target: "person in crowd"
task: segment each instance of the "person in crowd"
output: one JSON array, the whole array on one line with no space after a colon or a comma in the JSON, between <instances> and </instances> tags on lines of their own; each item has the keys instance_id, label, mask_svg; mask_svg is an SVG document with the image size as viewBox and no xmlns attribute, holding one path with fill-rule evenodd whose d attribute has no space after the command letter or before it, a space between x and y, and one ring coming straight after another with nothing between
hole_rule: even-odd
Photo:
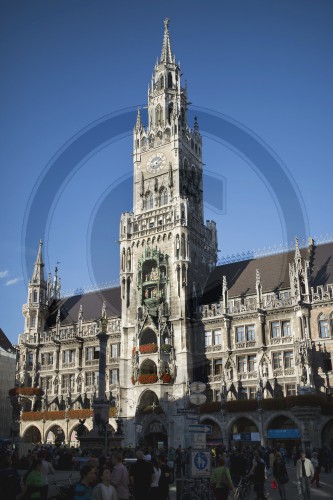
<instances>
[{"instance_id":1,"label":"person in crowd","mask_svg":"<svg viewBox=\"0 0 333 500\"><path fill-rule=\"evenodd\" d=\"M159 466L161 470L161 475L159 480L160 500L167 500L169 496L169 486L170 470L167 464L166 463L165 457L166 456L162 455L159 458Z\"/></svg>"},{"instance_id":2,"label":"person in crowd","mask_svg":"<svg viewBox=\"0 0 333 500\"><path fill-rule=\"evenodd\" d=\"M257 451L254 456L253 464L248 476L253 476L254 490L257 496L257 500L265 500L266 496L264 491L266 475L265 477L265 465L264 461L260 456Z\"/></svg>"},{"instance_id":3,"label":"person in crowd","mask_svg":"<svg viewBox=\"0 0 333 500\"><path fill-rule=\"evenodd\" d=\"M230 490L234 490L234 487L229 469L226 466L225 461L222 457L219 461L219 466L212 472L211 482L215 497L216 500L227 500L229 495Z\"/></svg>"},{"instance_id":4,"label":"person in crowd","mask_svg":"<svg viewBox=\"0 0 333 500\"><path fill-rule=\"evenodd\" d=\"M276 452L272 468L273 472L273 478L277 483L280 496L281 500L286 500L286 492L285 485L289 479L285 463L282 456L280 452Z\"/></svg>"},{"instance_id":5,"label":"person in crowd","mask_svg":"<svg viewBox=\"0 0 333 500\"><path fill-rule=\"evenodd\" d=\"M23 480L25 487L23 492L25 500L46 500L47 496L47 491L48 487L46 482L42 473L42 461L38 459L33 462L30 468L25 475Z\"/></svg>"},{"instance_id":6,"label":"person in crowd","mask_svg":"<svg viewBox=\"0 0 333 500\"><path fill-rule=\"evenodd\" d=\"M21 492L21 482L19 474L17 470L14 467L13 469L10 455L6 454L2 454L0 457L0 498L8 500L16 500L17 495Z\"/></svg>"},{"instance_id":7,"label":"person in crowd","mask_svg":"<svg viewBox=\"0 0 333 500\"><path fill-rule=\"evenodd\" d=\"M297 457L298 455L296 446L295 445L292 449L291 457L294 464L295 467L297 462Z\"/></svg>"},{"instance_id":8,"label":"person in crowd","mask_svg":"<svg viewBox=\"0 0 333 500\"><path fill-rule=\"evenodd\" d=\"M100 481L95 487L93 491L92 500L118 500L118 496L115 487L111 483L111 473L109 469L105 468L100 475Z\"/></svg>"},{"instance_id":9,"label":"person in crowd","mask_svg":"<svg viewBox=\"0 0 333 500\"><path fill-rule=\"evenodd\" d=\"M146 500L149 498L151 481L154 471L151 463L144 460L144 455L142 451L138 450L136 454L137 459L136 463L132 465L130 472L130 481L133 486L134 492L135 500Z\"/></svg>"},{"instance_id":10,"label":"person in crowd","mask_svg":"<svg viewBox=\"0 0 333 500\"><path fill-rule=\"evenodd\" d=\"M314 470L314 474L310 482L312 485L315 481L316 482L316 486L317 488L321 488L320 483L319 485L321 468L320 466L318 454L317 452L313 452L311 458L311 462L313 466Z\"/></svg>"},{"instance_id":11,"label":"person in crowd","mask_svg":"<svg viewBox=\"0 0 333 500\"><path fill-rule=\"evenodd\" d=\"M161 469L159 466L157 459L154 457L151 461L151 462L153 469L153 473L150 488L150 499L153 500L160 500L160 492L159 483L161 475Z\"/></svg>"},{"instance_id":12,"label":"person in crowd","mask_svg":"<svg viewBox=\"0 0 333 500\"><path fill-rule=\"evenodd\" d=\"M241 450L237 449L230 456L230 470L232 479L234 483L234 484L238 484L240 479L240 477L242 477L246 476L247 470L247 462L245 457L243 453L241 453Z\"/></svg>"},{"instance_id":13,"label":"person in crowd","mask_svg":"<svg viewBox=\"0 0 333 500\"><path fill-rule=\"evenodd\" d=\"M309 459L305 457L305 452L302 450L300 453L300 458L296 464L296 477L298 481L299 485L299 490L303 500L307 500L310 499L310 481L314 474L314 469L313 465Z\"/></svg>"},{"instance_id":14,"label":"person in crowd","mask_svg":"<svg viewBox=\"0 0 333 500\"><path fill-rule=\"evenodd\" d=\"M93 485L96 480L96 468L88 464L83 466L80 472L80 481L75 485L74 490L74 500L93 500Z\"/></svg>"},{"instance_id":15,"label":"person in crowd","mask_svg":"<svg viewBox=\"0 0 333 500\"><path fill-rule=\"evenodd\" d=\"M129 476L128 471L122 461L122 457L121 453L117 453L112 455L111 459L113 467L111 477L111 482L115 487L117 492L118 500L128 500L129 496Z\"/></svg>"},{"instance_id":16,"label":"person in crowd","mask_svg":"<svg viewBox=\"0 0 333 500\"><path fill-rule=\"evenodd\" d=\"M171 485L174 481L174 471L176 455L175 449L172 447L170 447L168 452L167 463L168 466L170 471L170 477L169 481Z\"/></svg>"},{"instance_id":17,"label":"person in crowd","mask_svg":"<svg viewBox=\"0 0 333 500\"><path fill-rule=\"evenodd\" d=\"M49 481L48 476L51 474L55 475L55 471L51 463L46 459L48 455L46 450L41 450L38 455L38 457L41 461L42 463L42 467L41 471L46 485L45 488L46 492L45 494L47 499Z\"/></svg>"},{"instance_id":18,"label":"person in crowd","mask_svg":"<svg viewBox=\"0 0 333 500\"><path fill-rule=\"evenodd\" d=\"M176 451L175 463L176 471L176 476L177 478L181 478L182 472L182 451L180 446Z\"/></svg>"}]
</instances>

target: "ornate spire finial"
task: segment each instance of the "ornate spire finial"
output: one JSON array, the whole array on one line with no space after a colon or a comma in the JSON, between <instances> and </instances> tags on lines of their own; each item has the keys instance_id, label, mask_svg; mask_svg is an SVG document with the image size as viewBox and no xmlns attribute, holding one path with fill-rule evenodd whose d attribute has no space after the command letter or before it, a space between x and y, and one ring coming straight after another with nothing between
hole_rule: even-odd
<instances>
[{"instance_id":1,"label":"ornate spire finial","mask_svg":"<svg viewBox=\"0 0 333 500\"><path fill-rule=\"evenodd\" d=\"M194 119L194 130L195 132L199 132L199 126L197 118L197 116L195 116Z\"/></svg>"},{"instance_id":2,"label":"ornate spire finial","mask_svg":"<svg viewBox=\"0 0 333 500\"><path fill-rule=\"evenodd\" d=\"M169 32L169 20L167 17L164 22L164 33L162 49L161 58L161 63L172 63L173 61L173 56L171 48Z\"/></svg>"},{"instance_id":3,"label":"ornate spire finial","mask_svg":"<svg viewBox=\"0 0 333 500\"><path fill-rule=\"evenodd\" d=\"M32 279L33 283L40 284L40 283L45 281L44 278L44 270L43 272L44 264L42 254L42 247L43 245L42 240L40 240L36 259L34 267Z\"/></svg>"},{"instance_id":4,"label":"ornate spire finial","mask_svg":"<svg viewBox=\"0 0 333 500\"><path fill-rule=\"evenodd\" d=\"M297 236L295 239L295 259L300 258L301 258L301 256L299 246L299 240Z\"/></svg>"},{"instance_id":5,"label":"ornate spire finial","mask_svg":"<svg viewBox=\"0 0 333 500\"><path fill-rule=\"evenodd\" d=\"M141 129L142 125L141 114L140 107L138 107L136 123L136 129Z\"/></svg>"}]
</instances>

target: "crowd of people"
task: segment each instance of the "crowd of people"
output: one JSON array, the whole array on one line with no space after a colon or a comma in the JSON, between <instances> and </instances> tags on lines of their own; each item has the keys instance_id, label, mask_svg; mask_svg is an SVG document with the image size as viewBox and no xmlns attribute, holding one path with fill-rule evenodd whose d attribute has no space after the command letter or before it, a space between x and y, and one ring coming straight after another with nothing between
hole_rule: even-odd
<instances>
[{"instance_id":1,"label":"crowd of people","mask_svg":"<svg viewBox=\"0 0 333 500\"><path fill-rule=\"evenodd\" d=\"M128 500L132 494L136 500L167 500L169 493L169 485L171 478L171 468L167 465L168 453L150 449L116 449L111 451L110 456L97 458L90 454L83 455L78 450L48 446L46 447L37 447L29 451L25 457L19 458L16 452L11 452L5 448L0 451L0 498L8 500L47 500L49 488L49 478L51 474L55 474L55 469L62 463L74 465L78 455L82 459L79 463L83 464L80 469L80 480L67 489L68 500ZM18 471L18 469L23 463L27 469L22 479ZM70 455L72 460L60 460L66 455Z\"/></svg>"},{"instance_id":2,"label":"crowd of people","mask_svg":"<svg viewBox=\"0 0 333 500\"><path fill-rule=\"evenodd\" d=\"M275 448L265 448L261 446L250 446L234 447L228 450L222 447L212 449L212 459L214 468L211 479L215 500L227 500L230 492L239 484L240 478L248 478L253 487L257 500L264 500L268 497L267 484L268 475L270 487L277 489L281 500L287 500L286 484L290 481L286 465L290 463L294 463L299 496L304 500L309 500L311 496L311 485L321 489L320 474L323 468L326 474L332 471L333 461L333 451L325 444L321 450L304 450L294 447L289 455L282 445Z\"/></svg>"},{"instance_id":3,"label":"crowd of people","mask_svg":"<svg viewBox=\"0 0 333 500\"><path fill-rule=\"evenodd\" d=\"M33 450L29 450L26 456L19 458L17 451L4 448L0 451L0 498L8 500L47 500L48 496L50 475L55 474L56 469L66 470L74 468L77 463L80 467L80 480L68 489L68 500L128 500L133 495L136 500L167 500L169 496L169 486L176 480L190 476L191 448L184 449L180 446L176 448L163 449L145 448L122 448L111 450L109 456L97 458L89 454L83 455L79 449L50 446L36 446ZM304 451L294 447L288 455L283 446L278 445L273 449L239 443L227 449L224 445L211 448L212 473L210 478L213 494L216 500L227 500L230 492L237 486L242 478L249 478L258 500L267 499L268 484L277 489L281 500L287 500L286 485L289 480L286 464L291 467L294 463L299 493L304 500L310 499L311 486L321 488L320 475L323 470L325 473L332 472L333 452L326 444L321 450ZM18 473L22 469L27 469L22 478Z\"/></svg>"}]
</instances>

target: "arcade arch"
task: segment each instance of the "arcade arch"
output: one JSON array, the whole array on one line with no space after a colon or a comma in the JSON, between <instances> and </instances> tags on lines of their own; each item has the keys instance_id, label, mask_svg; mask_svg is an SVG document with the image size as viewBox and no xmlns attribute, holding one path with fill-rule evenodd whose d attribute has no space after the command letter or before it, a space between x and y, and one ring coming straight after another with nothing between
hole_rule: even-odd
<instances>
[{"instance_id":1,"label":"arcade arch","mask_svg":"<svg viewBox=\"0 0 333 500\"><path fill-rule=\"evenodd\" d=\"M35 426L33 425L29 427L25 430L25 431L22 438L23 442L28 443L35 443L33 444L41 443L41 433L39 429Z\"/></svg>"}]
</instances>

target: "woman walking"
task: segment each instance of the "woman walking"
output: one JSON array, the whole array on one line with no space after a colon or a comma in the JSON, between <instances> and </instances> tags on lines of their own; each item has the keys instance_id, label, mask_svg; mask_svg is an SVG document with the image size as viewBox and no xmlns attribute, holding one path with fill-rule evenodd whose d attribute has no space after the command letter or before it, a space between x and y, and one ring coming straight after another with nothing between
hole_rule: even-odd
<instances>
[{"instance_id":1,"label":"woman walking","mask_svg":"<svg viewBox=\"0 0 333 500\"><path fill-rule=\"evenodd\" d=\"M93 497L92 495L93 500L118 500L118 496L115 487L111 483L111 473L109 469L105 468L101 473L100 478L100 482L93 490Z\"/></svg>"},{"instance_id":2,"label":"woman walking","mask_svg":"<svg viewBox=\"0 0 333 500\"><path fill-rule=\"evenodd\" d=\"M273 464L273 477L277 483L280 496L281 500L286 500L286 494L285 485L289 480L289 479L285 463L284 462L281 453L277 452L279 453L276 453L275 458Z\"/></svg>"},{"instance_id":3,"label":"woman walking","mask_svg":"<svg viewBox=\"0 0 333 500\"><path fill-rule=\"evenodd\" d=\"M222 457L219 461L219 466L214 470L211 478L211 482L216 500L227 500L229 495L230 490L234 490L234 486L232 481L230 472L228 468L225 464L225 461Z\"/></svg>"},{"instance_id":4,"label":"woman walking","mask_svg":"<svg viewBox=\"0 0 333 500\"><path fill-rule=\"evenodd\" d=\"M320 483L319 485L321 468L319 463L318 454L317 452L313 452L312 454L311 461L312 464L314 469L314 473L313 477L310 482L312 485L315 481L316 482L316 486L317 488L321 488Z\"/></svg>"}]
</instances>

